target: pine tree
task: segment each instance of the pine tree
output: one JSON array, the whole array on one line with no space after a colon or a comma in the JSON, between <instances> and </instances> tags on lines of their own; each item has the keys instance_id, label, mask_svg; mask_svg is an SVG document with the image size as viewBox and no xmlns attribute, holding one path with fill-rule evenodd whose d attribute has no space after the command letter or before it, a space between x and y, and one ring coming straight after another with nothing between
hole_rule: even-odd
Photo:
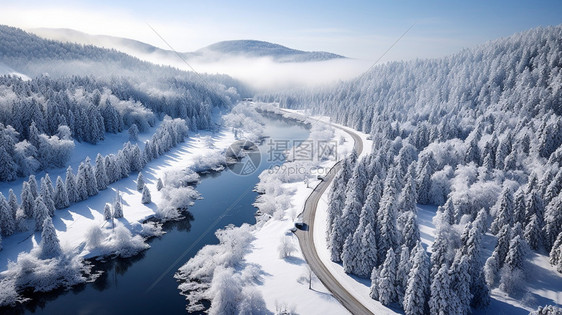
<instances>
[{"instance_id":1,"label":"pine tree","mask_svg":"<svg viewBox=\"0 0 562 315\"><path fill-rule=\"evenodd\" d=\"M108 203L106 203L104 207L104 219L107 220L111 220L113 216L112 214L111 205Z\"/></svg>"},{"instance_id":2,"label":"pine tree","mask_svg":"<svg viewBox=\"0 0 562 315\"><path fill-rule=\"evenodd\" d=\"M524 236L531 249L536 250L541 246L542 239L541 234L540 227L537 215L533 213L529 222L525 228Z\"/></svg>"},{"instance_id":3,"label":"pine tree","mask_svg":"<svg viewBox=\"0 0 562 315\"><path fill-rule=\"evenodd\" d=\"M134 171L138 171L142 170L146 163L146 162L141 151L140 150L139 145L135 144L132 149L131 160L131 170Z\"/></svg>"},{"instance_id":4,"label":"pine tree","mask_svg":"<svg viewBox=\"0 0 562 315\"><path fill-rule=\"evenodd\" d=\"M550 252L549 256L551 265L556 266L557 270L562 273L562 231L558 236Z\"/></svg>"},{"instance_id":5,"label":"pine tree","mask_svg":"<svg viewBox=\"0 0 562 315\"><path fill-rule=\"evenodd\" d=\"M406 246L410 249L414 248L416 244L420 239L420 234L416 216L413 212L409 211L407 214L406 221L402 232L403 236L403 241Z\"/></svg>"},{"instance_id":6,"label":"pine tree","mask_svg":"<svg viewBox=\"0 0 562 315\"><path fill-rule=\"evenodd\" d=\"M449 305L451 298L450 280L448 272L448 268L449 268L447 264L443 264L436 274L433 278L430 288L430 298L428 303L429 305L430 313L433 314L443 315L452 314L449 309Z\"/></svg>"},{"instance_id":7,"label":"pine tree","mask_svg":"<svg viewBox=\"0 0 562 315\"><path fill-rule=\"evenodd\" d=\"M42 231L41 236L41 240L39 245L40 251L40 257L44 259L56 257L60 256L62 252L60 245L59 240L56 234L56 231L52 222L51 218L47 216L41 225Z\"/></svg>"},{"instance_id":8,"label":"pine tree","mask_svg":"<svg viewBox=\"0 0 562 315\"><path fill-rule=\"evenodd\" d=\"M114 206L113 217L116 218L122 218L123 216L123 211L121 202L121 198L119 192L117 192L116 200L115 201Z\"/></svg>"},{"instance_id":9,"label":"pine tree","mask_svg":"<svg viewBox=\"0 0 562 315\"><path fill-rule=\"evenodd\" d=\"M524 269L525 253L525 248L526 244L525 244L523 239L517 234L510 242L509 250L506 256L504 265L508 267L513 270L514 269Z\"/></svg>"},{"instance_id":10,"label":"pine tree","mask_svg":"<svg viewBox=\"0 0 562 315\"><path fill-rule=\"evenodd\" d=\"M84 162L84 173L86 182L87 196L85 199L89 196L93 196L98 194L98 186L92 165L91 164L90 159L91 158L87 157Z\"/></svg>"},{"instance_id":11,"label":"pine tree","mask_svg":"<svg viewBox=\"0 0 562 315\"><path fill-rule=\"evenodd\" d=\"M0 195L0 230L2 235L8 236L14 233L15 229L15 221L11 213L10 206L5 198L1 192Z\"/></svg>"},{"instance_id":12,"label":"pine tree","mask_svg":"<svg viewBox=\"0 0 562 315\"><path fill-rule=\"evenodd\" d=\"M148 204L152 202L151 199L151 195L149 190L146 185L144 185L142 191L142 203L144 204Z\"/></svg>"},{"instance_id":13,"label":"pine tree","mask_svg":"<svg viewBox=\"0 0 562 315\"><path fill-rule=\"evenodd\" d=\"M53 198L52 189L52 185L48 176L48 174L46 174L41 180L41 196L43 201L45 205L49 211L49 215L52 217L53 216L56 209L55 204Z\"/></svg>"},{"instance_id":14,"label":"pine tree","mask_svg":"<svg viewBox=\"0 0 562 315\"><path fill-rule=\"evenodd\" d=\"M470 313L470 304L472 299L472 295L470 291L470 285L471 281L470 272L470 266L469 259L458 251L454 261L450 269L449 273L451 280L452 297L451 302L451 314L466 314Z\"/></svg>"},{"instance_id":15,"label":"pine tree","mask_svg":"<svg viewBox=\"0 0 562 315\"><path fill-rule=\"evenodd\" d=\"M550 184L547 187L544 196L544 203L547 204L559 194L562 190L562 168L560 168Z\"/></svg>"},{"instance_id":16,"label":"pine tree","mask_svg":"<svg viewBox=\"0 0 562 315\"><path fill-rule=\"evenodd\" d=\"M8 153L3 146L0 146L0 181L14 181L17 177L17 171L18 167L13 158Z\"/></svg>"},{"instance_id":17,"label":"pine tree","mask_svg":"<svg viewBox=\"0 0 562 315\"><path fill-rule=\"evenodd\" d=\"M21 206L22 206L25 217L30 218L34 217L35 209L35 199L33 196L29 183L24 181L22 187L21 198L22 202Z\"/></svg>"},{"instance_id":18,"label":"pine tree","mask_svg":"<svg viewBox=\"0 0 562 315\"><path fill-rule=\"evenodd\" d=\"M432 170L428 163L423 167L416 180L417 184L416 190L418 194L417 202L421 204L430 204L430 198L431 180Z\"/></svg>"},{"instance_id":19,"label":"pine tree","mask_svg":"<svg viewBox=\"0 0 562 315\"><path fill-rule=\"evenodd\" d=\"M379 300L380 296L379 291L378 293L379 283L379 269L376 267L374 267L371 273L371 284L370 291L369 295L372 299Z\"/></svg>"},{"instance_id":20,"label":"pine tree","mask_svg":"<svg viewBox=\"0 0 562 315\"><path fill-rule=\"evenodd\" d=\"M164 186L162 181L161 178L158 178L157 185L157 191L160 191Z\"/></svg>"},{"instance_id":21,"label":"pine tree","mask_svg":"<svg viewBox=\"0 0 562 315\"><path fill-rule=\"evenodd\" d=\"M128 130L129 137L129 141L133 142L138 141L138 136L139 130L137 125L133 123Z\"/></svg>"},{"instance_id":22,"label":"pine tree","mask_svg":"<svg viewBox=\"0 0 562 315\"><path fill-rule=\"evenodd\" d=\"M96 157L95 164L95 176L98 190L104 190L108 187L107 186L109 183L106 171L105 164L105 159L98 153Z\"/></svg>"},{"instance_id":23,"label":"pine tree","mask_svg":"<svg viewBox=\"0 0 562 315\"><path fill-rule=\"evenodd\" d=\"M559 210L562 209L562 191L558 196L553 199L547 206L545 212L544 240L547 250L551 249L551 247L554 243L558 235L562 230L562 211Z\"/></svg>"},{"instance_id":24,"label":"pine tree","mask_svg":"<svg viewBox=\"0 0 562 315\"><path fill-rule=\"evenodd\" d=\"M398 265L397 276L397 285L398 299L401 305L403 305L404 296L408 281L408 276L412 265L410 257L410 249L406 246L402 244L401 248L399 260Z\"/></svg>"},{"instance_id":25,"label":"pine tree","mask_svg":"<svg viewBox=\"0 0 562 315\"><path fill-rule=\"evenodd\" d=\"M30 190L34 199L38 197L39 193L38 187L37 183L36 178L34 175L30 175L28 181Z\"/></svg>"},{"instance_id":26,"label":"pine tree","mask_svg":"<svg viewBox=\"0 0 562 315\"><path fill-rule=\"evenodd\" d=\"M359 223L362 206L364 188L361 183L364 175L364 171L357 171L357 168L353 176L348 183L346 191L345 206L340 217L336 219L333 224L332 233L329 237L329 245L331 253L331 259L336 262L340 262L343 251L343 247L348 236L353 234L357 228Z\"/></svg>"},{"instance_id":27,"label":"pine tree","mask_svg":"<svg viewBox=\"0 0 562 315\"><path fill-rule=\"evenodd\" d=\"M542 226L544 218L544 206L543 201L539 194L538 190L533 190L526 200L525 217L526 221L520 223L528 222L528 223L533 215L536 215L539 225Z\"/></svg>"},{"instance_id":28,"label":"pine tree","mask_svg":"<svg viewBox=\"0 0 562 315\"><path fill-rule=\"evenodd\" d=\"M387 252L385 261L382 265L378 280L378 285L379 301L384 305L388 305L398 301L398 297L396 285L397 283L396 275L397 265L396 267L395 253L391 247Z\"/></svg>"},{"instance_id":29,"label":"pine tree","mask_svg":"<svg viewBox=\"0 0 562 315\"><path fill-rule=\"evenodd\" d=\"M76 190L78 194L78 201L86 200L88 197L88 185L86 172L86 167L83 161L79 166L77 175L76 176Z\"/></svg>"},{"instance_id":30,"label":"pine tree","mask_svg":"<svg viewBox=\"0 0 562 315\"><path fill-rule=\"evenodd\" d=\"M495 251L498 253L497 258L498 256L499 267L502 267L506 256L509 249L510 239L511 239L510 228L509 226L503 226L497 236L497 243L495 249Z\"/></svg>"},{"instance_id":31,"label":"pine tree","mask_svg":"<svg viewBox=\"0 0 562 315\"><path fill-rule=\"evenodd\" d=\"M77 189L76 180L75 176L74 176L72 168L69 166L66 171L65 183L65 187L67 192L68 198L70 204L74 203L80 200L80 196Z\"/></svg>"},{"instance_id":32,"label":"pine tree","mask_svg":"<svg viewBox=\"0 0 562 315\"><path fill-rule=\"evenodd\" d=\"M484 268L484 272L486 283L491 287L495 286L497 280L497 276L500 269L500 265L498 257L498 252L494 251L491 256L487 259Z\"/></svg>"},{"instance_id":33,"label":"pine tree","mask_svg":"<svg viewBox=\"0 0 562 315\"><path fill-rule=\"evenodd\" d=\"M346 273L354 273L358 263L357 258L357 254L359 250L360 240L354 240L354 238L360 238L361 231L357 231L354 233L348 235L344 244L341 255L340 255L343 267Z\"/></svg>"},{"instance_id":34,"label":"pine tree","mask_svg":"<svg viewBox=\"0 0 562 315\"><path fill-rule=\"evenodd\" d=\"M415 213L416 211L416 201L417 195L416 188L416 184L412 174L409 171L406 177L406 182L404 187L400 194L398 201L399 202L398 209L401 212L406 212L411 211Z\"/></svg>"},{"instance_id":35,"label":"pine tree","mask_svg":"<svg viewBox=\"0 0 562 315\"><path fill-rule=\"evenodd\" d=\"M43 223L45 219L50 217L49 215L49 211L46 205L45 205L41 196L39 196L35 201L34 213L33 218L34 216L36 227L35 225L36 231L37 231L41 230L43 226Z\"/></svg>"},{"instance_id":36,"label":"pine tree","mask_svg":"<svg viewBox=\"0 0 562 315\"><path fill-rule=\"evenodd\" d=\"M509 187L505 187L500 197L494 206L496 213L495 219L492 223L490 230L492 233L497 234L502 227L506 225L512 226L513 222L513 216L514 212L513 201L513 195Z\"/></svg>"},{"instance_id":37,"label":"pine tree","mask_svg":"<svg viewBox=\"0 0 562 315\"><path fill-rule=\"evenodd\" d=\"M136 187L138 191L142 191L144 186L145 185L143 176L142 172L139 172L138 175L137 179L137 183Z\"/></svg>"},{"instance_id":38,"label":"pine tree","mask_svg":"<svg viewBox=\"0 0 562 315\"><path fill-rule=\"evenodd\" d=\"M525 215L526 207L525 192L522 186L516 192L514 196L514 222L525 222L526 218Z\"/></svg>"},{"instance_id":39,"label":"pine tree","mask_svg":"<svg viewBox=\"0 0 562 315\"><path fill-rule=\"evenodd\" d=\"M62 209L66 208L70 205L66 188L64 183L61 177L57 176L56 184L54 196L54 202L57 209Z\"/></svg>"},{"instance_id":40,"label":"pine tree","mask_svg":"<svg viewBox=\"0 0 562 315\"><path fill-rule=\"evenodd\" d=\"M9 196L8 201L10 212L14 220L16 219L17 211L19 207L18 205L17 198L12 188L9 191Z\"/></svg>"},{"instance_id":41,"label":"pine tree","mask_svg":"<svg viewBox=\"0 0 562 315\"><path fill-rule=\"evenodd\" d=\"M426 314L427 296L429 289L429 264L427 254L419 242L415 249L415 255L413 258L413 264L408 278L408 282L404 297L404 310L406 315L422 314Z\"/></svg>"}]
</instances>

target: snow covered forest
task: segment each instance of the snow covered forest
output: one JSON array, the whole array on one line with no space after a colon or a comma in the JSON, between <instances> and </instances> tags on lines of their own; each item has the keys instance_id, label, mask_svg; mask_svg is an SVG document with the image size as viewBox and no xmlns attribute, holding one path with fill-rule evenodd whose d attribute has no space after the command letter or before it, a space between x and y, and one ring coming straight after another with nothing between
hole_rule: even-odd
<instances>
[{"instance_id":1,"label":"snow covered forest","mask_svg":"<svg viewBox=\"0 0 562 315\"><path fill-rule=\"evenodd\" d=\"M62 250L53 222L60 222L59 211L94 197L114 183L135 174L137 189L142 195L138 202L150 206L153 197L143 178L142 171L148 163L160 157L186 139L189 131L217 129L218 117L240 99L238 90L244 91L244 86L226 76L199 75L148 63L119 52L95 47L45 40L15 28L0 25L0 64L9 66L13 74L0 76L0 182L10 183L16 181L22 188L11 186L7 195L0 193L0 251L3 242L12 237L40 233L40 242L28 252L16 253L17 261L10 261L0 276L0 306L9 305L21 300L20 292L28 288L44 291L94 280L98 275L91 273L91 267L80 252ZM144 223L139 230L132 232L130 226L116 222L114 234L98 228L82 232L89 251L96 250L99 255L131 256L148 247L143 238L162 233L153 223ZM185 187L184 178L197 181L198 177L190 168L170 174L165 186L159 177L157 187L163 200L155 211L155 217L166 220L178 218L198 195L192 187ZM82 143L98 144L111 134L124 133L128 133L128 142L120 143L108 154L85 158L75 171L69 166L76 147L85 148ZM104 219L112 222L124 216L121 194L110 194L112 201L105 204ZM215 167L216 159L198 163L196 167L202 170ZM139 141L139 135L150 131L153 135L143 135L143 141ZM50 178L49 170L62 175ZM10 253L18 246L10 241Z\"/></svg>"},{"instance_id":2,"label":"snow covered forest","mask_svg":"<svg viewBox=\"0 0 562 315\"><path fill-rule=\"evenodd\" d=\"M345 160L330 193L328 232L328 245L333 261L342 263L346 272L371 280L371 297L385 305L402 308L406 314L467 314L486 307L490 302L490 291L496 288L519 300L526 297L526 280L534 275L527 273L528 258L532 252L549 255L552 266L562 273L562 26L534 29L463 51L446 58L389 63L378 67L356 79L333 87L310 91L296 91L260 96L261 100L280 100L283 107L311 110L311 114L330 116L337 122L371 134L375 145L367 158L359 159L354 154ZM434 222L438 229L431 248L424 248L420 242L416 204L438 206ZM491 255L485 255L483 242L491 238L496 245Z\"/></svg>"}]
</instances>

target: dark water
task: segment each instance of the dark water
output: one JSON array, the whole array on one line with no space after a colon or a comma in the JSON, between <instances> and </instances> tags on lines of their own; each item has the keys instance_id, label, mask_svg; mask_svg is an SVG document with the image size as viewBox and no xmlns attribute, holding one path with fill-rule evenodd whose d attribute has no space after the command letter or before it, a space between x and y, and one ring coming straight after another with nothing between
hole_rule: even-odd
<instances>
[{"instance_id":1,"label":"dark water","mask_svg":"<svg viewBox=\"0 0 562 315\"><path fill-rule=\"evenodd\" d=\"M78 286L68 291L61 290L44 294L31 294L32 301L8 312L13 313L72 314L178 314L186 313L186 301L179 293L176 280L172 277L177 269L193 256L205 245L219 243L214 234L216 230L231 224L238 226L244 223L255 223L254 214L256 210L252 205L257 195L253 190L261 171L279 162L269 161L269 139L259 146L262 156L258 171L246 176L239 176L229 170L204 176L196 188L204 199L196 201L194 206L189 209L191 216L181 221L164 224L166 234L149 241L151 248L132 258L126 259L112 259L95 266L105 272L96 282ZM309 131L301 126L269 118L265 134L272 139L300 140L308 138Z\"/></svg>"}]
</instances>

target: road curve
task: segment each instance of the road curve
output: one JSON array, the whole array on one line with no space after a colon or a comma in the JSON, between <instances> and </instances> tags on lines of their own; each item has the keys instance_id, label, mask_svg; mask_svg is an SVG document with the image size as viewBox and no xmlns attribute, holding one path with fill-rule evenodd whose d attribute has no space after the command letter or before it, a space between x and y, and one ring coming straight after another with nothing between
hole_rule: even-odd
<instances>
[{"instance_id":1,"label":"road curve","mask_svg":"<svg viewBox=\"0 0 562 315\"><path fill-rule=\"evenodd\" d=\"M303 222L307 228L306 230L298 230L295 232L305 259L313 272L324 285L341 304L349 311L353 314L372 314L372 312L368 309L341 285L333 276L323 263L318 255L314 242L314 220L319 200L326 190L341 167L341 161L338 161L323 179L314 189L305 202L303 213L301 215ZM363 149L363 143L361 137L355 133L347 129L332 125L334 127L342 130L350 135L354 140L354 148L359 156ZM317 120L318 121L324 123L323 121Z\"/></svg>"}]
</instances>

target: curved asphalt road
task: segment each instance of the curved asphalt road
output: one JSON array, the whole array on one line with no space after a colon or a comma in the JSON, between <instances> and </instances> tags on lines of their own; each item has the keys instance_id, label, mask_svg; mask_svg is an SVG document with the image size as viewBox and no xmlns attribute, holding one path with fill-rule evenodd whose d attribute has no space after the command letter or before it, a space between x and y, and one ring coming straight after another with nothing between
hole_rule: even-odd
<instances>
[{"instance_id":1,"label":"curved asphalt road","mask_svg":"<svg viewBox=\"0 0 562 315\"><path fill-rule=\"evenodd\" d=\"M351 294L337 281L326 267L319 257L315 247L313 236L314 226L314 220L319 200L341 167L341 161L338 161L330 170L323 180L316 186L311 194L307 199L305 203L303 212L301 215L303 224L304 223L307 230L297 230L295 233L298 239L304 256L312 271L339 302L348 310L353 314L373 314ZM363 143L361 138L356 133L340 127L334 126L348 133L354 140L354 148L359 156L363 149Z\"/></svg>"}]
</instances>

